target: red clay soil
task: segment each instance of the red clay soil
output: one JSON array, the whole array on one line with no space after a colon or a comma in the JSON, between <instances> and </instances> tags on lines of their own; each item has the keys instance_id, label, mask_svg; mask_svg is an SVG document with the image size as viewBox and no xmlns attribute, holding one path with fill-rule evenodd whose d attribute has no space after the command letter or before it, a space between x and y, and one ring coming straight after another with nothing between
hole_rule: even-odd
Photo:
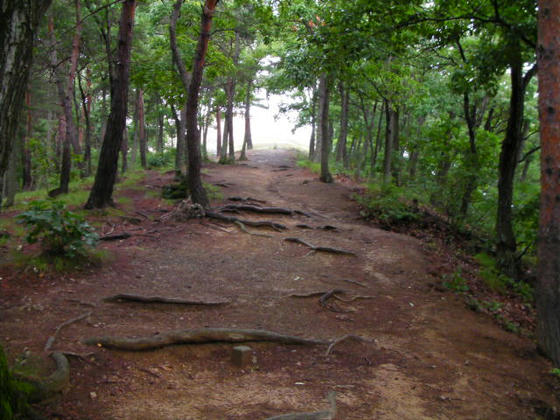
<instances>
[{"instance_id":1,"label":"red clay soil","mask_svg":"<svg viewBox=\"0 0 560 420\"><path fill-rule=\"evenodd\" d=\"M35 407L47 417L61 419L261 419L285 413L326 410L328 391L336 391L337 419L407 419L440 418L520 419L554 417L554 407L559 407L558 380L550 374L551 364L537 353L534 341L502 330L490 317L468 310L460 297L432 286L441 282L432 268L442 262L415 238L382 230L361 220L349 183L322 184L309 170L296 167L294 151L252 151L247 162L228 167L209 163L204 170L206 183L221 184L222 200L215 200L213 206L224 205L229 197L253 197L270 205L308 212L291 216L239 214L233 216L253 220L273 220L290 228L283 232L247 227L250 232L268 234L263 236L250 235L234 225L209 219L196 219L185 222L159 221L173 206L153 197L173 176L149 172L139 188L121 192L134 200L134 211L103 231L130 232L131 238L99 245L113 255L103 265L65 276L41 276L30 270L14 272L4 269L0 283L0 340L12 358L26 351L47 362L44 344L60 324L91 310L91 316L60 329L52 349L83 354L84 358L71 358L71 385L63 395ZM351 333L366 341L342 341L326 356L327 345L304 346L249 342L254 358L248 366L242 369L231 364L232 344L179 345L151 351L120 351L82 344L83 339L100 336L148 336L173 330L207 327L263 329L290 335L329 341ZM231 302L221 306L190 306L138 303L108 303L103 299L119 293ZM315 252L301 244L283 240L293 236L314 244L352 251L356 256ZM297 297L291 295L325 292L336 288L347 291L343 298L368 297L351 301L329 299L324 307L317 296ZM327 225L337 229L319 229Z\"/></svg>"}]
</instances>

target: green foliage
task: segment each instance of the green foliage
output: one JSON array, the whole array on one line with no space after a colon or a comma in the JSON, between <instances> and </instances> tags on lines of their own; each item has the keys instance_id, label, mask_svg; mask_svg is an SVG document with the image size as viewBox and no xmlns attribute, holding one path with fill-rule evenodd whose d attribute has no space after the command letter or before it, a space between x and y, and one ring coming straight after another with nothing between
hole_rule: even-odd
<instances>
[{"instance_id":1,"label":"green foliage","mask_svg":"<svg viewBox=\"0 0 560 420\"><path fill-rule=\"evenodd\" d=\"M409 223L418 219L419 215L415 206L408 201L408 196L405 190L392 184L379 185L375 184L370 184L366 195L357 197L358 201L365 207L362 213L363 216L373 218L387 225L395 225Z\"/></svg>"},{"instance_id":2,"label":"green foliage","mask_svg":"<svg viewBox=\"0 0 560 420\"><path fill-rule=\"evenodd\" d=\"M550 374L555 376L560 379L560 368L553 368L550 372Z\"/></svg>"},{"instance_id":3,"label":"green foliage","mask_svg":"<svg viewBox=\"0 0 560 420\"><path fill-rule=\"evenodd\" d=\"M461 273L461 269L457 269L453 274L449 275L444 275L443 286L451 290L462 293L467 292L470 290L466 280Z\"/></svg>"},{"instance_id":4,"label":"green foliage","mask_svg":"<svg viewBox=\"0 0 560 420\"><path fill-rule=\"evenodd\" d=\"M0 346L0 419L7 420L22 418L21 416L28 412L28 408L26 394L29 390L27 384L22 383L14 379L8 365L6 357L2 346Z\"/></svg>"},{"instance_id":5,"label":"green foliage","mask_svg":"<svg viewBox=\"0 0 560 420\"><path fill-rule=\"evenodd\" d=\"M169 153L150 153L147 157L147 163L149 167L157 168L170 167L173 162L172 158L173 156Z\"/></svg>"},{"instance_id":6,"label":"green foliage","mask_svg":"<svg viewBox=\"0 0 560 420\"><path fill-rule=\"evenodd\" d=\"M96 246L98 236L82 216L67 210L62 202L45 200L30 202L30 209L17 216L19 222L27 227L29 231L26 237L27 242L32 244L40 241L44 254L69 257L84 256L88 247Z\"/></svg>"},{"instance_id":7,"label":"green foliage","mask_svg":"<svg viewBox=\"0 0 560 420\"><path fill-rule=\"evenodd\" d=\"M504 294L511 290L517 295L521 296L526 303L532 303L534 300L533 287L528 283L521 281L516 281L501 273L497 266L496 260L487 254L481 253L475 256L476 261L480 264L479 274L489 288L494 291Z\"/></svg>"}]
</instances>

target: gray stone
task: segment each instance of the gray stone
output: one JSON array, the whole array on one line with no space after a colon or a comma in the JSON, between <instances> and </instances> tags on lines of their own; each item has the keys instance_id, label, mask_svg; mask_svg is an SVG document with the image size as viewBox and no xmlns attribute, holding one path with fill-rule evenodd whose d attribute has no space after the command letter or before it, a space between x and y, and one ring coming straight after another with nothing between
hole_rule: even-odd
<instances>
[{"instance_id":1,"label":"gray stone","mask_svg":"<svg viewBox=\"0 0 560 420\"><path fill-rule=\"evenodd\" d=\"M232 363L236 366L242 368L246 367L252 363L252 349L247 346L242 345L240 346L235 346L232 351Z\"/></svg>"}]
</instances>

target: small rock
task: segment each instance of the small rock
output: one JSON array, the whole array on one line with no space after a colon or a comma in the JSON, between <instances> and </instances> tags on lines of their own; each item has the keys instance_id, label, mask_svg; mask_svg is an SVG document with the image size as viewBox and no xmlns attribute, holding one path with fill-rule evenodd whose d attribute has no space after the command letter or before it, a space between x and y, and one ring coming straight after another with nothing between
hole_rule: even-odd
<instances>
[{"instance_id":1,"label":"small rock","mask_svg":"<svg viewBox=\"0 0 560 420\"><path fill-rule=\"evenodd\" d=\"M90 392L90 394L89 395L92 400L98 399L97 398L97 393L95 392Z\"/></svg>"},{"instance_id":2,"label":"small rock","mask_svg":"<svg viewBox=\"0 0 560 420\"><path fill-rule=\"evenodd\" d=\"M231 360L234 365L238 367L243 368L251 364L252 360L252 349L247 346L237 346L233 348Z\"/></svg>"}]
</instances>

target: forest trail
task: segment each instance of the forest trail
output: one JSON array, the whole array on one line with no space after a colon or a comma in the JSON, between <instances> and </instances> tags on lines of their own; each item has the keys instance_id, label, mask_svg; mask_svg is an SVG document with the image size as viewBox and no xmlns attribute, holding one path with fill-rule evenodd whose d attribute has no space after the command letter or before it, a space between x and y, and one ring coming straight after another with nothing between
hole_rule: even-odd
<instances>
[{"instance_id":1,"label":"forest trail","mask_svg":"<svg viewBox=\"0 0 560 420\"><path fill-rule=\"evenodd\" d=\"M37 278L25 273L4 277L0 316L1 337L10 352L25 348L40 355L47 339L61 323L91 310L90 317L62 328L52 348L89 355L86 360L71 358L71 388L62 397L44 406L45 414L61 419L261 419L286 413L328 410L327 393L336 391L337 419L509 418L514 419L544 417L550 407L558 406L556 381L549 373L551 365L537 354L533 341L505 331L489 318L466 309L462 298L433 285L442 283L432 269L442 263L434 249L411 237L381 230L361 220L358 205L351 199L355 186L341 181L331 185L320 183L314 174L296 166L294 151L250 151L249 161L230 166L211 164L204 168L204 181L222 185L223 202L213 202L215 206L227 204L227 197L249 197L265 202L265 206L284 207L308 213L289 216L234 214L241 219L272 220L288 227L284 232L246 227L251 232L266 233L269 237L248 234L235 225L203 218L186 222L158 222L166 207L156 208L144 189L129 191L140 213L149 217L123 228L134 235L129 239L101 245L114 252L114 260L101 268L64 278ZM304 346L273 343L249 343L255 359L244 369L231 363L232 344L179 345L152 351L130 352L83 345L83 338L110 335L137 336L206 327L261 329L294 336L330 341L351 334L365 339L341 341L326 355L327 345ZM194 306L106 302L102 299L120 293L227 302L217 306ZM312 244L351 251L355 256L316 252L301 244L284 240L295 237ZM319 296L296 296L342 288L344 301L330 298L321 306ZM157 191L172 176L153 173L142 184Z\"/></svg>"}]
</instances>

